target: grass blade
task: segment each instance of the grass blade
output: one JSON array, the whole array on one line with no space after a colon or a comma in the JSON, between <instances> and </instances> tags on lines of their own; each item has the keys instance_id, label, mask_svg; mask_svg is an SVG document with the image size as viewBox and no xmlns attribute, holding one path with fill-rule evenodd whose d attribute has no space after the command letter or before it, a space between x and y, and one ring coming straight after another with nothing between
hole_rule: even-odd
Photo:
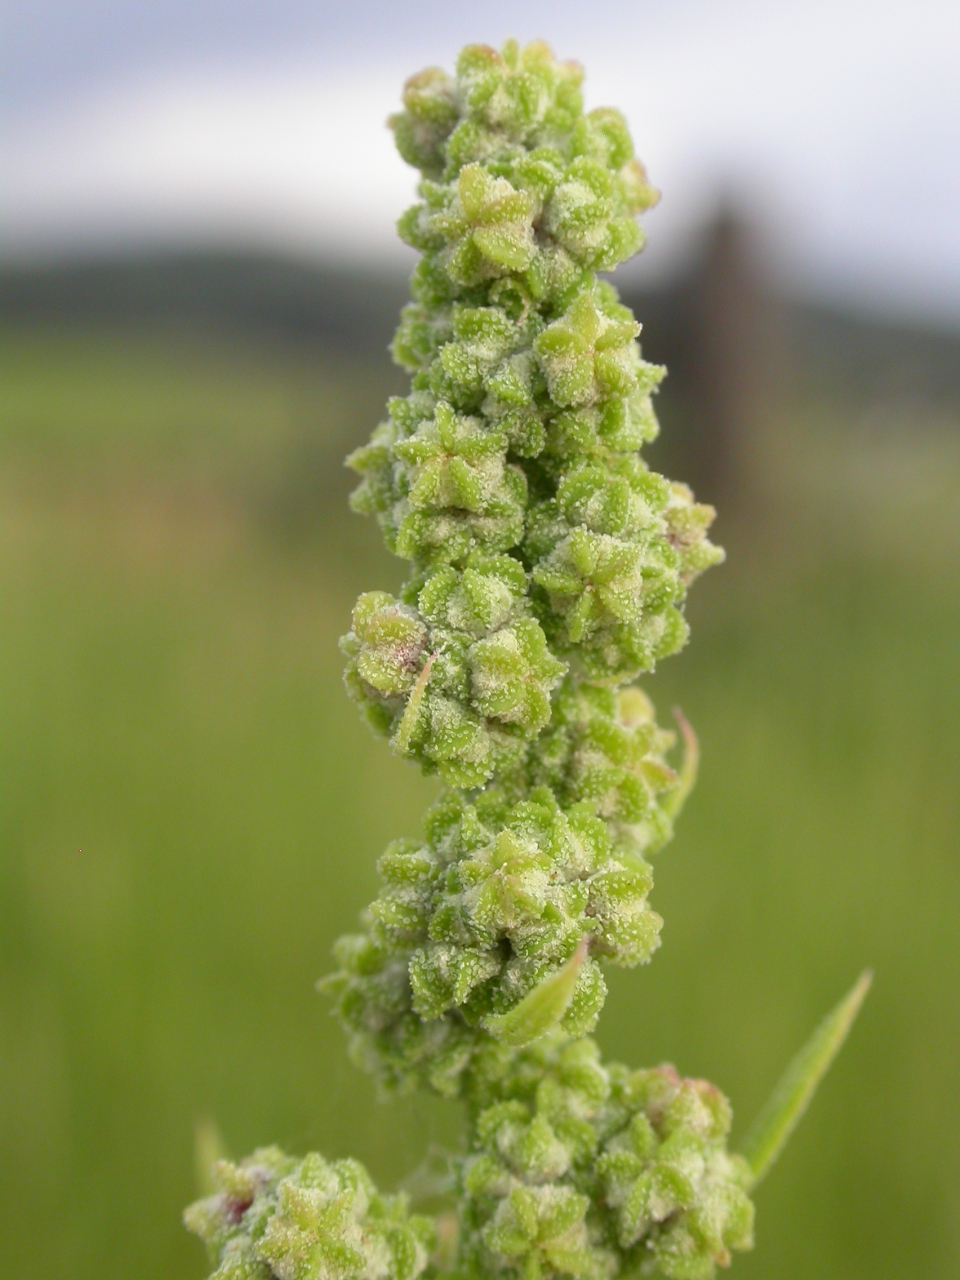
<instances>
[{"instance_id":1,"label":"grass blade","mask_svg":"<svg viewBox=\"0 0 960 1280\"><path fill-rule=\"evenodd\" d=\"M741 1153L752 1170L754 1186L761 1181L775 1161L804 1113L818 1086L843 1044L872 983L872 972L868 970L862 974L853 988L817 1028L809 1040L791 1062L767 1103L758 1116L745 1139Z\"/></svg>"}]
</instances>

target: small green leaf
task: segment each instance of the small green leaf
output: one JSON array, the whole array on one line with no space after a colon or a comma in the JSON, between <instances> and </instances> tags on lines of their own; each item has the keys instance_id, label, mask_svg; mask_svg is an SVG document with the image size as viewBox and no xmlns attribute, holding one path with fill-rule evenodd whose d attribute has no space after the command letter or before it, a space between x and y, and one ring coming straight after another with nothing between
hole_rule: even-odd
<instances>
[{"instance_id":1,"label":"small green leaf","mask_svg":"<svg viewBox=\"0 0 960 1280\"><path fill-rule=\"evenodd\" d=\"M843 1044L871 985L873 972L866 969L848 994L824 1020L792 1061L750 1130L743 1144L742 1153L753 1175L753 1185L759 1183L776 1160L810 1102L818 1086Z\"/></svg>"},{"instance_id":2,"label":"small green leaf","mask_svg":"<svg viewBox=\"0 0 960 1280\"><path fill-rule=\"evenodd\" d=\"M679 707L674 707L673 714L683 738L684 752L677 785L666 797L662 803L662 808L670 819L678 817L697 779L700 755L697 735Z\"/></svg>"},{"instance_id":3,"label":"small green leaf","mask_svg":"<svg viewBox=\"0 0 960 1280\"><path fill-rule=\"evenodd\" d=\"M392 742L398 753L403 754L409 749L410 740L416 727L420 705L423 699L436 655L431 653L420 673L410 697Z\"/></svg>"},{"instance_id":4,"label":"small green leaf","mask_svg":"<svg viewBox=\"0 0 960 1280\"><path fill-rule=\"evenodd\" d=\"M558 972L543 980L507 1014L487 1016L483 1025L501 1043L514 1047L521 1047L532 1042L548 1032L560 1022L572 1001L582 964L586 957L588 947L587 940L583 939L570 959Z\"/></svg>"}]
</instances>

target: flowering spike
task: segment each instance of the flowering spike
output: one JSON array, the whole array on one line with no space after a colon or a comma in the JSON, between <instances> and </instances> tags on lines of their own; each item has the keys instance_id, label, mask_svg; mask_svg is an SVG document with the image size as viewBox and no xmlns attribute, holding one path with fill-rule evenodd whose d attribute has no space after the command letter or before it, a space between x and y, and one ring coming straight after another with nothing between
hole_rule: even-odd
<instances>
[{"instance_id":1,"label":"flowering spike","mask_svg":"<svg viewBox=\"0 0 960 1280\"><path fill-rule=\"evenodd\" d=\"M678 706L672 711L682 737L684 746L684 754L678 777L677 785L664 803L664 808L671 819L678 816L695 784L698 775L700 754L698 737Z\"/></svg>"},{"instance_id":2,"label":"flowering spike","mask_svg":"<svg viewBox=\"0 0 960 1280\"><path fill-rule=\"evenodd\" d=\"M209 1244L218 1280L415 1280L430 1264L467 1280L606 1280L656 1270L674 1280L706 1280L752 1242L751 1184L774 1155L809 1095L810 1070L793 1082L746 1160L727 1151L730 1105L707 1081L682 1079L670 1065L639 1072L602 1060L590 1033L605 1002L604 966L648 963L659 943L662 920L648 902L654 879L649 858L665 845L697 774L698 741L678 711L684 758L673 763L674 734L659 727L649 697L633 682L686 644L685 598L694 579L724 556L706 537L715 511L649 468L639 451L659 433L652 398L666 371L642 359L639 324L602 273L636 253L644 239L635 216L656 202L622 115L610 107L583 112L580 65L556 60L545 43L467 46L451 75L432 67L406 81L402 110L389 120L401 156L421 171L417 202L399 218L398 234L421 254L391 351L412 382L348 464L361 478L351 505L378 520L388 548L412 567L397 597L378 590L360 596L343 640L346 688L373 729L445 784L416 838L394 840L379 859L380 894L335 949L337 970L320 983L347 1033L351 1055L386 1094L420 1088L464 1101L470 1130L465 1154L451 1163L458 1204L457 1225L409 1216L402 1197L379 1196L361 1165L309 1156L298 1163L272 1148L215 1168L218 1191L187 1211L187 1225ZM840 1041L825 1031L810 1062L815 1076Z\"/></svg>"},{"instance_id":3,"label":"flowering spike","mask_svg":"<svg viewBox=\"0 0 960 1280\"><path fill-rule=\"evenodd\" d=\"M187 1228L203 1239L217 1265L216 1280L382 1280L415 1280L425 1269L435 1242L435 1230L429 1219L409 1215L403 1196L379 1196L364 1166L350 1159L328 1163L315 1153L298 1162L275 1148L264 1148L237 1165L221 1160L214 1169L218 1193L191 1206L184 1215Z\"/></svg>"}]
</instances>

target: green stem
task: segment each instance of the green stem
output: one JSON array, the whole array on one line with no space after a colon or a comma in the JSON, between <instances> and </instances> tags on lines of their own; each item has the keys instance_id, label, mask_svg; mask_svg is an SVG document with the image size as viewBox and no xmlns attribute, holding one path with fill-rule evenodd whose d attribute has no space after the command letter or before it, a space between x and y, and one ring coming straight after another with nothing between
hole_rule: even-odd
<instances>
[{"instance_id":1,"label":"green stem","mask_svg":"<svg viewBox=\"0 0 960 1280\"><path fill-rule=\"evenodd\" d=\"M779 1155L810 1102L817 1088L843 1044L872 983L872 971L863 972L854 987L817 1028L809 1040L791 1062L767 1103L758 1116L745 1139L741 1152L750 1167L754 1186L762 1180Z\"/></svg>"}]
</instances>

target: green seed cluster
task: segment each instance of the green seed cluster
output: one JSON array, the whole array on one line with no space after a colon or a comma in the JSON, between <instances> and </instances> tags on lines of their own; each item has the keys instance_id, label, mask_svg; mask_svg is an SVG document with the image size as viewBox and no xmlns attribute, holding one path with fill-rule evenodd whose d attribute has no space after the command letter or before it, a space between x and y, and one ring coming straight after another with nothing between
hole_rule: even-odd
<instances>
[{"instance_id":1,"label":"green seed cluster","mask_svg":"<svg viewBox=\"0 0 960 1280\"><path fill-rule=\"evenodd\" d=\"M636 679L687 641L684 601L691 581L724 556L706 537L714 511L648 468L638 452L659 431L651 399L665 371L642 360L635 317L599 277L642 247L636 215L655 201L622 116L609 108L583 113L580 66L556 61L543 43L501 50L471 45L460 54L455 77L433 68L407 81L402 112L390 120L401 155L420 170L419 202L400 218L399 234L422 253L392 350L413 384L348 463L362 478L352 505L379 520L388 548L412 565L398 598L379 591L360 596L343 641L346 687L375 731L445 785L418 838L393 841L378 863L383 888L354 933L336 944L337 972L324 980L357 1060L387 1093L423 1088L464 1101L470 1118L468 1155L458 1162L459 1232L454 1261L458 1280L544 1280L567 1275L599 1280L657 1270L675 1280L704 1280L752 1240L746 1166L725 1151L730 1107L710 1084L680 1079L671 1067L638 1072L602 1063L590 1033L606 999L602 966L646 963L659 943L660 918L649 904L652 856L666 843L695 771L695 740L681 719L688 751L681 762ZM376 1196L359 1166L310 1158L298 1167L262 1153L240 1167L223 1166L221 1195L190 1210L189 1224L211 1244L222 1277L412 1280L424 1267L429 1233L399 1202Z\"/></svg>"},{"instance_id":2,"label":"green seed cluster","mask_svg":"<svg viewBox=\"0 0 960 1280\"><path fill-rule=\"evenodd\" d=\"M524 567L510 555L491 555L473 551L460 569L448 565L432 574L408 604L379 591L361 596L353 612L353 629L340 642L349 659L345 682L375 729L390 734L396 748L442 776L451 786L472 788L520 763L528 745L547 724L551 714L551 693L567 669L550 651L543 630L530 614Z\"/></svg>"},{"instance_id":3,"label":"green seed cluster","mask_svg":"<svg viewBox=\"0 0 960 1280\"><path fill-rule=\"evenodd\" d=\"M205 1241L217 1266L210 1280L382 1280L415 1280L425 1269L437 1239L434 1224L427 1218L409 1215L404 1196L379 1196L365 1168L353 1159L329 1163L315 1153L297 1161L274 1147L259 1150L238 1165L220 1160L213 1170L219 1193L191 1206L185 1213L186 1226Z\"/></svg>"},{"instance_id":4,"label":"green seed cluster","mask_svg":"<svg viewBox=\"0 0 960 1280\"><path fill-rule=\"evenodd\" d=\"M363 478L353 505L379 518L389 548L414 564L415 576L404 594L409 626L368 617L367 604L348 644L359 652L349 688L366 705L382 704L381 723L399 750L448 773L447 739L466 737L468 722L493 721L492 733L532 736L542 728L542 699L527 711L496 686L528 678L516 662L461 694L445 692L462 710L441 715L430 698L418 701L398 740L397 714L432 652L441 657L509 629L503 647L520 651L530 679L545 693L557 679L556 658L588 678L624 684L682 646L688 633L680 608L689 582L723 555L705 539L713 511L645 467L636 450L658 433L650 396L665 372L643 361L636 340L640 328L611 285L596 278L640 249L643 237L633 215L655 202L621 114L608 108L583 114L578 65L557 63L542 43L524 49L471 47L461 54L455 79L433 69L407 82L404 112L392 121L402 155L422 170L421 201L400 218L400 234L423 253L392 349L412 377L412 393L390 401L388 418L348 462ZM450 590L451 572L472 575L463 593L479 598L466 627L428 618L435 596ZM523 642L510 636L518 610L543 631L556 660L548 663L532 625L524 628ZM488 567L505 552L524 572L523 580L512 578ZM455 690L456 678L444 670L429 678L439 691ZM379 662L363 645L394 650ZM488 756L488 777L499 771L496 749ZM506 592L519 598L509 611L500 597ZM487 565L488 584L475 582Z\"/></svg>"},{"instance_id":5,"label":"green seed cluster","mask_svg":"<svg viewBox=\"0 0 960 1280\"><path fill-rule=\"evenodd\" d=\"M462 1252L469 1274L530 1280L556 1274L598 1278L656 1269L674 1280L702 1280L730 1261L730 1251L752 1246L753 1208L747 1194L751 1174L740 1157L728 1155L724 1146L731 1119L729 1104L715 1087L702 1080L681 1080L671 1066L633 1072L618 1064L603 1065L596 1044L589 1038L571 1041L556 1033L517 1056L501 1076L491 1062L480 1095L486 1095L475 1119L475 1150L459 1164L460 1182L464 1196Z\"/></svg>"},{"instance_id":6,"label":"green seed cluster","mask_svg":"<svg viewBox=\"0 0 960 1280\"><path fill-rule=\"evenodd\" d=\"M568 680L557 695L553 718L522 765L498 783L472 792L448 789L426 815L423 840L395 840L378 862L384 890L365 914L365 933L342 938L336 947L341 970L321 985L337 996L337 1010L350 1033L353 1058L375 1074L386 1090L429 1087L449 1096L459 1093L482 1029L491 1030L548 976L568 963L585 937L590 943L561 1022L570 1034L583 1035L594 1027L606 993L599 960L629 967L648 960L659 941L660 918L646 902L653 878L648 858L671 834L668 800L677 794L678 777L663 757L674 737L656 727L650 702L636 687L615 693Z\"/></svg>"}]
</instances>

